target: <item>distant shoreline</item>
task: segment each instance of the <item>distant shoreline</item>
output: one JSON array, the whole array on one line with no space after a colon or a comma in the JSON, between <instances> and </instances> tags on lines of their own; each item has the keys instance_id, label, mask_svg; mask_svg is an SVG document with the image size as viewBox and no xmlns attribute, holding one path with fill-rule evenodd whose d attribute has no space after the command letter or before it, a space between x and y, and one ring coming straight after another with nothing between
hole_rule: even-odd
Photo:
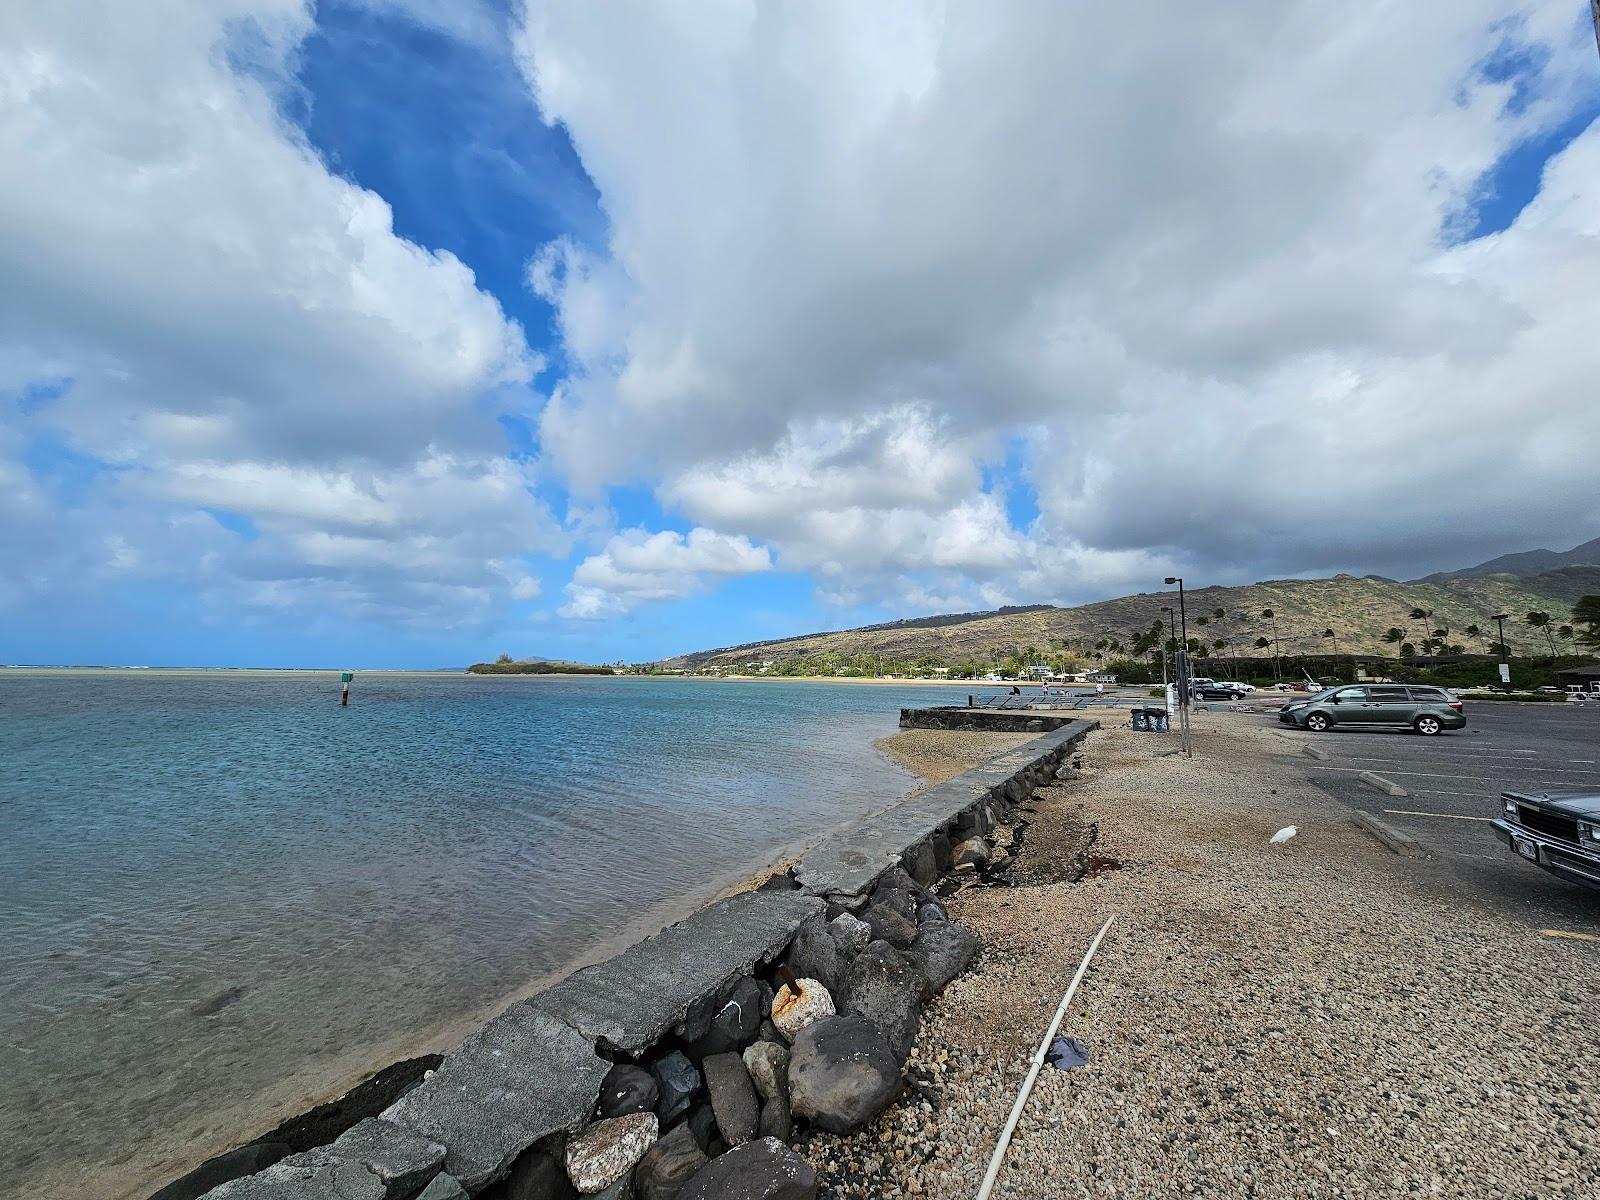
<instances>
[{"instance_id":1,"label":"distant shoreline","mask_svg":"<svg viewBox=\"0 0 1600 1200\"><path fill-rule=\"evenodd\" d=\"M772 683L792 682L884 686L941 686L977 688L1010 686L1012 681L981 683L977 681L881 677L742 675L712 676L667 674L649 675L624 674L614 675L558 672L531 674L470 674L463 668L322 668L82 666L0 665L0 677L34 675L179 676L183 675L273 677L337 676L341 670L351 670L357 676L456 678L469 681L513 679L651 681L673 680L706 683L739 682Z\"/></svg>"}]
</instances>

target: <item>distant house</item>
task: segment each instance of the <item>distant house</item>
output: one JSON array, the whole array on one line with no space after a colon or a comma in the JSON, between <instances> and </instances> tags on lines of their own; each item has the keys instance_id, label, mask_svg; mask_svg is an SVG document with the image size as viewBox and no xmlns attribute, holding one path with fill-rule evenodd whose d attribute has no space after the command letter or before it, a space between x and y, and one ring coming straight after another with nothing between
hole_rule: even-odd
<instances>
[{"instance_id":1,"label":"distant house","mask_svg":"<svg viewBox=\"0 0 1600 1200\"><path fill-rule=\"evenodd\" d=\"M1558 670L1555 674L1560 682L1570 689L1575 687L1584 691L1600 693L1600 662Z\"/></svg>"},{"instance_id":2,"label":"distant house","mask_svg":"<svg viewBox=\"0 0 1600 1200\"><path fill-rule=\"evenodd\" d=\"M1039 663L1034 663L1027 667L1026 672L1029 677L1035 679L1047 679L1051 674L1051 669L1047 664Z\"/></svg>"}]
</instances>

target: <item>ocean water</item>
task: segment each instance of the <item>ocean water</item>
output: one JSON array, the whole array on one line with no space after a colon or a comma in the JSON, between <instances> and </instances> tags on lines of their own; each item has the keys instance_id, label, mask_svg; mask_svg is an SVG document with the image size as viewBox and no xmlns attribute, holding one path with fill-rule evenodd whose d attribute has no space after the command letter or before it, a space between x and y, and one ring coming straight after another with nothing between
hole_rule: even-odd
<instances>
[{"instance_id":1,"label":"ocean water","mask_svg":"<svg viewBox=\"0 0 1600 1200\"><path fill-rule=\"evenodd\" d=\"M325 674L0 672L0 1130L0 1190L45 1197L144 1196L165 1179L413 1050L442 1047L521 988L650 931L789 849L903 793L915 780L871 747L894 728L901 705L951 701L947 688L768 683L358 674L348 710L339 708L337 677Z\"/></svg>"}]
</instances>

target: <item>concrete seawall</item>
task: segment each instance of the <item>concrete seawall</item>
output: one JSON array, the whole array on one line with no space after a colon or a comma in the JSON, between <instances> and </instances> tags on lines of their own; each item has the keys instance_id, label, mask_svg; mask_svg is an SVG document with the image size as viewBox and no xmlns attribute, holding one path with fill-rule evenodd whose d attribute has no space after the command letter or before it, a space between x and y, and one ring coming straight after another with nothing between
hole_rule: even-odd
<instances>
[{"instance_id":1,"label":"concrete seawall","mask_svg":"<svg viewBox=\"0 0 1600 1200\"><path fill-rule=\"evenodd\" d=\"M1043 710L976 708L960 706L942 706L929 708L909 708L901 710L899 726L904 729L1019 733L1024 732L1042 733L1068 727L1082 720L1082 713Z\"/></svg>"},{"instance_id":2,"label":"concrete seawall","mask_svg":"<svg viewBox=\"0 0 1600 1200\"><path fill-rule=\"evenodd\" d=\"M160 1193L175 1200L206 1194L217 1200L276 1200L280 1197L401 1200L501 1194L510 1175L522 1181L561 1167L566 1140L592 1124L607 1074L627 1067L658 1072L663 1055L698 1060L710 1087L713 1058L725 1059L757 1035L732 1026L759 996L762 1019L770 1010L780 962L804 967L801 940L814 937L821 921L873 907L900 868L924 889L951 868L954 848L989 834L1056 771L1096 722L1022 712L985 714L1049 722L1037 738L840 830L759 889L717 902L603 962L587 967L492 1019L376 1117L366 1117L331 1141L205 1191L219 1176L203 1167L188 1178L205 1184L186 1190L182 1179ZM988 725L949 728L1023 728Z\"/></svg>"}]
</instances>

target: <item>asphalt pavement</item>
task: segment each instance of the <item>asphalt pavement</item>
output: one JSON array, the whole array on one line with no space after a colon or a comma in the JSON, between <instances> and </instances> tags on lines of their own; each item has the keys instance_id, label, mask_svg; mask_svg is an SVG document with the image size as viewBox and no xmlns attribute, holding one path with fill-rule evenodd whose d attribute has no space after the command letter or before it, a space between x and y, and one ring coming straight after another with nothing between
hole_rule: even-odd
<instances>
[{"instance_id":1,"label":"asphalt pavement","mask_svg":"<svg viewBox=\"0 0 1600 1200\"><path fill-rule=\"evenodd\" d=\"M1600 793L1600 705L1475 702L1466 700L1467 727L1428 738L1409 731L1333 729L1319 735L1279 724L1276 713L1242 719L1262 720L1284 731L1291 740L1316 747L1330 755L1326 762L1305 758L1306 776L1336 800L1374 816L1416 839L1426 852L1421 868L1446 872L1471 891L1533 923L1600 934L1600 891L1567 883L1517 858L1493 833L1488 822L1500 814L1501 790L1592 789ZM1357 778L1365 770L1399 785L1408 795L1398 798L1373 790Z\"/></svg>"}]
</instances>

